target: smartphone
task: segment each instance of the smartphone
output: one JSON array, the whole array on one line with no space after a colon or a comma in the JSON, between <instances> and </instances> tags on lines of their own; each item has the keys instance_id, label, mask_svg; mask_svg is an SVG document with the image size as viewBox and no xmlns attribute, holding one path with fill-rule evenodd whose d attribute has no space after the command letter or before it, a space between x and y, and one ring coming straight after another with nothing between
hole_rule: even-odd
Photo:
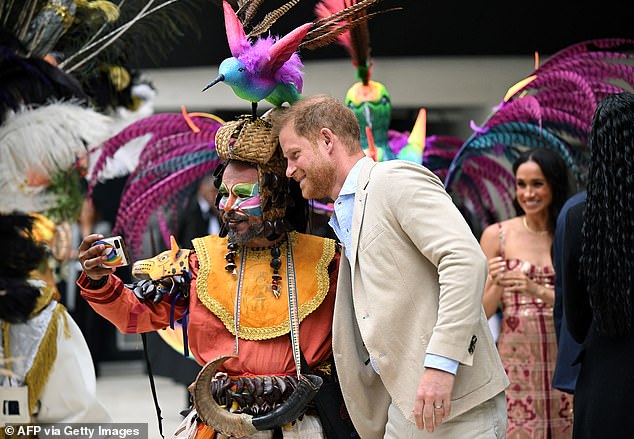
<instances>
[{"instance_id":1,"label":"smartphone","mask_svg":"<svg viewBox=\"0 0 634 439\"><path fill-rule=\"evenodd\" d=\"M107 268L125 266L130 265L130 259L124 242L122 236L116 236L107 238L96 241L92 246L102 244L105 246L102 255L107 256L107 260L102 262L101 267Z\"/></svg>"}]
</instances>

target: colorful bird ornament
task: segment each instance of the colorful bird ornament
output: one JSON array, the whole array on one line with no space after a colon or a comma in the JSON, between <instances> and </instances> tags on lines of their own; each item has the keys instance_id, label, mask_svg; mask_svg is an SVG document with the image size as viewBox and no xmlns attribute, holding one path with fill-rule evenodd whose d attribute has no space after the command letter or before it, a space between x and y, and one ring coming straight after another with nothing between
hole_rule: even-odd
<instances>
[{"instance_id":1,"label":"colorful bird ornament","mask_svg":"<svg viewBox=\"0 0 634 439\"><path fill-rule=\"evenodd\" d=\"M353 64L357 70L357 81L348 90L345 97L345 104L356 114L361 130L361 143L367 155L377 161L401 159L420 163L424 162L424 147L433 147L434 142L428 142L425 136L426 114L425 109L421 109L411 133L391 130L392 102L390 94L384 84L371 80L373 62L371 58L370 37L369 28L366 21L358 26L338 36L337 43L344 47L350 56ZM357 0L324 0L315 7L316 16L322 18L331 14L338 9L350 7L358 4ZM402 8L393 8L382 12L399 10ZM456 144L451 141L442 145ZM443 148L442 156L448 152ZM351 15L351 19L357 18Z\"/></svg>"},{"instance_id":2,"label":"colorful bird ornament","mask_svg":"<svg viewBox=\"0 0 634 439\"><path fill-rule=\"evenodd\" d=\"M300 48L314 49L331 43L338 35L370 18L364 11L371 5L382 0L364 0L357 5L340 10L313 23L306 23L296 28L280 39L272 36L258 37L267 31L274 22L296 4L300 0L292 0L269 14L247 34L244 27L261 2L239 2L239 9L237 14L227 1L223 0L223 7L227 39L232 57L223 60L219 67L218 76L202 90L206 90L219 82L223 82L230 86L237 96L252 103L254 112L259 101L265 100L276 106L297 101L302 91L303 81L303 65L297 53ZM246 10L242 21L237 15ZM356 19L346 20L354 15ZM255 42L250 40L256 36Z\"/></svg>"},{"instance_id":3,"label":"colorful bird ornament","mask_svg":"<svg viewBox=\"0 0 634 439\"><path fill-rule=\"evenodd\" d=\"M273 37L259 38L251 45L240 21L233 9L227 2L223 1L226 32L232 57L226 59L220 64L218 75L203 91L221 81L229 85L237 96L251 102L258 102L265 99L274 105L278 106L285 102L292 103L299 99L302 87L302 64L296 51L300 43L312 26L312 23L307 23L295 29L285 36L277 40Z\"/></svg>"}]
</instances>

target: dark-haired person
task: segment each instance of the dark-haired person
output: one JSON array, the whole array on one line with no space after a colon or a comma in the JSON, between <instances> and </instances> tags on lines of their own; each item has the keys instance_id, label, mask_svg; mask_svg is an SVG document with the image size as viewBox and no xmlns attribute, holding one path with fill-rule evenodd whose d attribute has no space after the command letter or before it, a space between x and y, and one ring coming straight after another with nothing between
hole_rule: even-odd
<instances>
[{"instance_id":1,"label":"dark-haired person","mask_svg":"<svg viewBox=\"0 0 634 439\"><path fill-rule=\"evenodd\" d=\"M485 287L483 305L488 317L494 314L500 303L502 307L502 325L498 341L498 350L511 384L506 390L508 414L507 438L567 438L571 437L572 413L572 397L552 388L551 381L556 360L557 346L553 315L555 273L552 265L551 250L557 216L568 195L568 176L565 163L555 152L539 148L524 151L513 164L516 191L515 206L519 216L488 226L481 236L480 244L489 261L489 274Z\"/></svg>"},{"instance_id":2,"label":"dark-haired person","mask_svg":"<svg viewBox=\"0 0 634 439\"><path fill-rule=\"evenodd\" d=\"M618 439L630 438L634 429L634 419L631 415L632 397L634 390L634 335L633 331L634 287L634 184L634 93L623 93L606 96L598 106L593 118L590 137L591 157L588 174L587 197L585 203L579 203L569 209L565 223L563 269L564 308L566 313L568 329L575 340L583 345L578 359L581 365L574 396L575 410L573 438L578 439L604 437Z\"/></svg>"},{"instance_id":3,"label":"dark-haired person","mask_svg":"<svg viewBox=\"0 0 634 439\"><path fill-rule=\"evenodd\" d=\"M109 422L110 417L96 396L96 382L93 363L87 346L81 331L64 306L60 303L54 282L45 282L51 276L48 259L55 241L53 223L41 215L14 212L0 214L0 240L6 253L0 260L0 326L2 334L0 341L0 425L12 423L93 422Z\"/></svg>"}]
</instances>

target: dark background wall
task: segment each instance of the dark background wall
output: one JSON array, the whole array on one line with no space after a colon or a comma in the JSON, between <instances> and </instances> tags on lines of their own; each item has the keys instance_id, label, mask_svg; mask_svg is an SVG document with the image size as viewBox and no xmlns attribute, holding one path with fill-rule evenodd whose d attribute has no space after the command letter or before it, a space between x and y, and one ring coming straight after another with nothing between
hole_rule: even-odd
<instances>
[{"instance_id":1,"label":"dark background wall","mask_svg":"<svg viewBox=\"0 0 634 439\"><path fill-rule=\"evenodd\" d=\"M609 0L594 2L590 6L582 7L580 2L535 1L477 2L454 1L384 0L378 7L401 6L403 10L378 16L370 22L373 56L390 57L482 55L532 55L535 50L544 55L551 54L564 47L587 39L613 37L634 37L634 2ZM146 54L139 53L139 67L181 67L219 64L229 53L225 35L223 15L218 0L200 0L196 13L197 26L200 30L200 39L192 34L186 35L165 60L153 63ZM282 35L301 23L313 21L314 0L303 0L276 23L270 31L275 35ZM347 57L345 53L338 45L310 51L302 51L304 60ZM281 0L267 0L261 10L267 12L282 4Z\"/></svg>"}]
</instances>

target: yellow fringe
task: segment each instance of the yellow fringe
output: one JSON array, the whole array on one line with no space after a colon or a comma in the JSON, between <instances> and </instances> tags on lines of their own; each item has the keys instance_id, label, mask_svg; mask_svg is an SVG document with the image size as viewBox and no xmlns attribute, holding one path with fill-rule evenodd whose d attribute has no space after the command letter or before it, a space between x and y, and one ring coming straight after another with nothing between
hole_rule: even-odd
<instances>
[{"instance_id":1,"label":"yellow fringe","mask_svg":"<svg viewBox=\"0 0 634 439\"><path fill-rule=\"evenodd\" d=\"M34 412L37 403L41 395L48 380L52 367L57 355L57 342L58 322L61 313L63 316L65 309L63 305L58 303L53 311L50 322L45 334L40 343L33 365L27 373L25 379L25 383L28 387L29 405L30 414ZM66 319L64 315L64 324L67 326ZM66 326L65 333L69 330Z\"/></svg>"},{"instance_id":2,"label":"yellow fringe","mask_svg":"<svg viewBox=\"0 0 634 439\"><path fill-rule=\"evenodd\" d=\"M63 321L64 328L63 329L64 333L63 333L65 339L69 339L71 336L70 332L70 328L68 324L68 316L66 312L62 312L61 314ZM62 304L63 309L64 308L65 311L65 309Z\"/></svg>"},{"instance_id":3,"label":"yellow fringe","mask_svg":"<svg viewBox=\"0 0 634 439\"><path fill-rule=\"evenodd\" d=\"M2 339L4 355L4 360L5 366L10 373L12 369L9 359L11 358L10 348L9 323L5 321L1 322L2 330Z\"/></svg>"}]
</instances>

